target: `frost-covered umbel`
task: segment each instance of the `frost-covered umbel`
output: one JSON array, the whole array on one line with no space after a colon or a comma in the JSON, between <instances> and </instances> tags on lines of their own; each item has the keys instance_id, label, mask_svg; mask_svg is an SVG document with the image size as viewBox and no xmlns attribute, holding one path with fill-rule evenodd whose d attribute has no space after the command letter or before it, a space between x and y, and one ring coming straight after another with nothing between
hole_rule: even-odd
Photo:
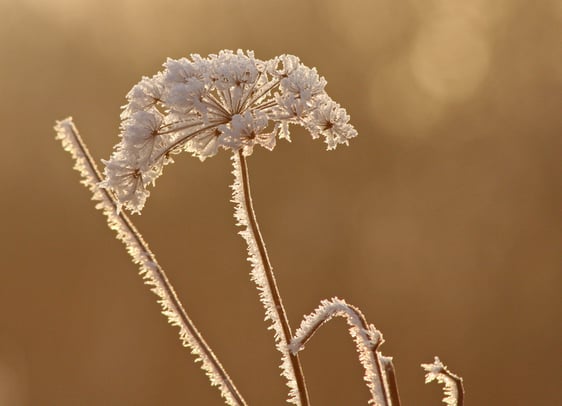
<instances>
[{"instance_id":1,"label":"frost-covered umbel","mask_svg":"<svg viewBox=\"0 0 562 406\"><path fill-rule=\"evenodd\" d=\"M245 156L251 155L254 145L260 145L270 150L274 148L277 137L289 140L289 124L296 124L305 127L314 138L323 137L329 150L357 135L345 110L325 93L326 80L318 75L316 69L305 67L296 56L284 55L265 61L256 59L252 52L236 51L222 51L204 58L198 55L177 60L169 59L164 65L165 69L150 78L144 77L127 95L128 103L122 112L121 141L106 164L103 186L113 191L121 204L134 212L140 212L149 194L146 188L162 173L163 166L171 162L171 155L185 150L203 160L216 154L221 147L234 152L242 150Z\"/></svg>"}]
</instances>

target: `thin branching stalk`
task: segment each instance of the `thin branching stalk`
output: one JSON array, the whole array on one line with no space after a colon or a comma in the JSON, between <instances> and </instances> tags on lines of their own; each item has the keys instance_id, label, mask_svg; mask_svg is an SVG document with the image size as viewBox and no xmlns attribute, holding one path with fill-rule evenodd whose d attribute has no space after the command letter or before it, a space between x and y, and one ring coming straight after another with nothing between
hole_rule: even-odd
<instances>
[{"instance_id":1,"label":"thin branching stalk","mask_svg":"<svg viewBox=\"0 0 562 406\"><path fill-rule=\"evenodd\" d=\"M309 406L309 400L301 365L298 355L289 351L289 344L292 338L291 330L278 288L270 261L258 225L252 203L247 164L242 149L232 156L235 180L232 187L233 191L233 201L236 205L235 214L238 224L245 228L240 233L246 241L248 246L249 260L252 265L252 280L257 284L260 295L260 299L266 310L266 320L270 320L275 334L276 347L282 353L282 360L281 369L290 389L289 402L303 406Z\"/></svg>"},{"instance_id":2,"label":"thin branching stalk","mask_svg":"<svg viewBox=\"0 0 562 406\"><path fill-rule=\"evenodd\" d=\"M378 350L379 346L384 342L382 335L373 325L368 323L359 309L338 298L333 298L329 300L323 300L320 305L315 311L304 318L295 334L290 346L291 352L295 354L302 350L308 341L321 326L336 316L344 317L350 327L349 331L356 344L360 362L365 370L364 379L371 394L371 399L369 403L378 406L399 406L398 392L395 388L395 378L391 362L391 358L382 356ZM391 369L392 385L388 385L386 370Z\"/></svg>"},{"instance_id":3,"label":"thin branching stalk","mask_svg":"<svg viewBox=\"0 0 562 406\"><path fill-rule=\"evenodd\" d=\"M75 161L75 168L82 176L82 183L93 193L93 200L98 201L96 208L101 210L106 217L109 227L117 233L117 238L124 243L133 260L140 268L140 272L145 282L158 297L158 302L162 307L162 312L171 324L179 327L182 344L190 348L192 353L196 356L196 361L202 361L202 367L213 386L218 386L221 394L228 405L237 406L245 406L246 403L214 353L196 328L183 307L165 273L139 232L126 214L118 210L119 206L113 194L99 186L102 177L85 144L79 134L71 118L57 122L56 128L57 134L57 139L61 140L65 150L71 154Z\"/></svg>"},{"instance_id":4,"label":"thin branching stalk","mask_svg":"<svg viewBox=\"0 0 562 406\"><path fill-rule=\"evenodd\" d=\"M464 390L462 378L453 373L442 363L438 357L435 357L433 364L421 364L422 368L426 371L425 382L428 383L435 380L444 385L443 389L445 396L442 401L449 406L464 406Z\"/></svg>"}]
</instances>

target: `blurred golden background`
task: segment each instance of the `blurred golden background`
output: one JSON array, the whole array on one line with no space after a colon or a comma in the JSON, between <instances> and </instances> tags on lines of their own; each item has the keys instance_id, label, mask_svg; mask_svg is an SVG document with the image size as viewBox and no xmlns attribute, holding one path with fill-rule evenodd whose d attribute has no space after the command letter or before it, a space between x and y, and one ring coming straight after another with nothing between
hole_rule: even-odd
<instances>
[{"instance_id":1,"label":"blurred golden background","mask_svg":"<svg viewBox=\"0 0 562 406\"><path fill-rule=\"evenodd\" d=\"M437 355L464 379L469 405L560 405L561 292L560 247L562 65L560 55L562 7L558 1L492 0L356 0L270 1L0 0L0 112L5 142L0 173L3 269L0 273L0 405L222 405L220 397L179 342L176 329L169 326L124 250L93 205L68 156L54 139L53 121L72 115L96 158L107 158L117 139L120 108L129 89L144 75L156 74L167 57L214 53L222 49L253 49L262 60L284 53L294 53L328 79L327 92L347 109L360 137L328 154L321 143L295 128L292 144L281 142L273 153L258 149L249 161L256 209L293 328L323 299L338 295L359 307L387 338L382 352L394 356L403 405L438 405L442 396L438 385L424 385L420 365ZM204 163L185 155L166 170L137 224L170 276L185 306L251 405L283 405L286 393L271 332L266 330L255 287L250 283L244 243L236 234L230 201L230 160L225 151ZM325 326L309 344L301 357L313 405L364 405L369 400L352 342L342 319Z\"/></svg>"}]
</instances>

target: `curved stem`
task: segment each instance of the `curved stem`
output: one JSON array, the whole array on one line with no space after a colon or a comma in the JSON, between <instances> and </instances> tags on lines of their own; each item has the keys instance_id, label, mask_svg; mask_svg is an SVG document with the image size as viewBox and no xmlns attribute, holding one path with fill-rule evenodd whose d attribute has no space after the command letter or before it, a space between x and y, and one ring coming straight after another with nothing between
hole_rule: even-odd
<instances>
[{"instance_id":1,"label":"curved stem","mask_svg":"<svg viewBox=\"0 0 562 406\"><path fill-rule=\"evenodd\" d=\"M303 349L306 344L321 326L336 316L344 317L350 327L350 333L356 344L360 362L365 370L365 380L372 396L372 404L379 406L400 406L394 373L390 358L382 356L378 350L383 341L382 335L373 325L369 325L366 319L359 309L338 298L333 298L329 300L323 300L320 305L315 311L304 318L296 332L290 346L291 352L296 353ZM382 371L392 370L392 386L389 387L388 374Z\"/></svg>"},{"instance_id":2,"label":"curved stem","mask_svg":"<svg viewBox=\"0 0 562 406\"><path fill-rule=\"evenodd\" d=\"M236 156L234 154L235 166L234 173L236 177L234 188L235 200L238 204L237 217L241 225L246 225L249 235L244 235L249 245L250 257L252 261L256 260L261 262L260 270L254 269L253 277L263 294L261 299L266 308L266 316L271 319L277 336L278 348L282 353L284 358L288 358L292 371L284 371L290 387L292 379L296 384L296 394L300 400L300 405L306 406L310 404L300 361L298 355L289 352L289 345L292 338L291 330L286 312L284 308L264 242L259 229L252 203L247 165L245 157L241 149ZM259 257L253 259L254 254ZM241 192L241 196L236 194ZM287 376L290 372L292 376Z\"/></svg>"},{"instance_id":3,"label":"curved stem","mask_svg":"<svg viewBox=\"0 0 562 406\"><path fill-rule=\"evenodd\" d=\"M428 383L435 380L444 385L443 389L445 396L443 400L444 403L451 406L464 406L464 394L463 379L459 376L453 373L442 363L438 357L435 357L433 364L421 364L422 368L426 371L426 377L425 382Z\"/></svg>"},{"instance_id":4,"label":"curved stem","mask_svg":"<svg viewBox=\"0 0 562 406\"><path fill-rule=\"evenodd\" d=\"M183 344L190 347L192 351L202 362L202 366L213 386L219 386L222 395L230 406L245 406L246 403L221 364L211 349L188 316L173 287L140 233L126 214L117 210L118 204L113 194L99 186L102 176L70 117L56 124L57 138L62 141L64 149L70 152L75 161L75 167L80 173L83 178L82 182L93 194L93 199L99 202L95 207L102 210L107 219L109 227L117 232L117 238L121 240L125 245L134 262L140 267L141 273L145 282L153 287L152 291L159 297L158 301L162 307L162 313L167 316L169 322L173 325L177 325L180 329L180 338Z\"/></svg>"}]
</instances>

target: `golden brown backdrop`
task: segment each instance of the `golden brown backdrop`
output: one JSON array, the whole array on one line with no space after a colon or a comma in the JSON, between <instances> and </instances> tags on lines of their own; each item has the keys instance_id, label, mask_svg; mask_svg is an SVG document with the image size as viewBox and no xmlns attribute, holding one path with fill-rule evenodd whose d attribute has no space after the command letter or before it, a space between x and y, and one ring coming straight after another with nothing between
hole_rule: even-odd
<instances>
[{"instance_id":1,"label":"golden brown backdrop","mask_svg":"<svg viewBox=\"0 0 562 406\"><path fill-rule=\"evenodd\" d=\"M293 327L324 298L336 295L358 305L385 335L384 353L394 356L404 405L438 405L441 394L437 386L424 386L420 365L438 355L465 379L468 405L560 405L561 280L560 265L560 175L562 84L560 43L562 8L558 1L487 0L252 1L0 0L0 112L4 142L1 163L0 380L0 405L220 405L222 401L177 339L177 329L168 326L122 247L94 207L51 130L55 120L72 114L97 159L107 158L117 140L120 106L134 82L159 70L166 57L213 53L221 49L253 49L262 60L283 53L294 53L328 79L328 92L347 109L360 135L350 145L329 153L303 131L295 130L293 144L281 143L273 153L259 149L249 161L256 208ZM228 186L231 181L229 156L225 152L203 163L186 155L167 169L137 223L171 277L187 309L252 405L281 405L286 395L271 332L267 331L254 287L250 284L242 239L236 235ZM314 405L364 405L369 397L344 322L339 320L321 330L301 356Z\"/></svg>"}]
</instances>

